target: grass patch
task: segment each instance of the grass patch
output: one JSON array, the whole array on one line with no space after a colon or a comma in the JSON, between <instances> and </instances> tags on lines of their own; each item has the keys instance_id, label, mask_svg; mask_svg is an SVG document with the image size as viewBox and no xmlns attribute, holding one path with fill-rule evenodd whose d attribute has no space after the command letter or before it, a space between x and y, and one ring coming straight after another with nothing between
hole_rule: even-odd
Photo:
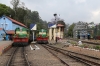
<instances>
[{"instance_id":1,"label":"grass patch","mask_svg":"<svg viewBox=\"0 0 100 66\"><path fill-rule=\"evenodd\" d=\"M77 46L79 44L73 41L69 42L74 46Z\"/></svg>"},{"instance_id":2,"label":"grass patch","mask_svg":"<svg viewBox=\"0 0 100 66\"><path fill-rule=\"evenodd\" d=\"M89 48L90 46L86 44L81 44L83 45L79 45L80 47L85 48Z\"/></svg>"},{"instance_id":3,"label":"grass patch","mask_svg":"<svg viewBox=\"0 0 100 66\"><path fill-rule=\"evenodd\" d=\"M94 46L94 49L99 50L100 50L100 46Z\"/></svg>"}]
</instances>

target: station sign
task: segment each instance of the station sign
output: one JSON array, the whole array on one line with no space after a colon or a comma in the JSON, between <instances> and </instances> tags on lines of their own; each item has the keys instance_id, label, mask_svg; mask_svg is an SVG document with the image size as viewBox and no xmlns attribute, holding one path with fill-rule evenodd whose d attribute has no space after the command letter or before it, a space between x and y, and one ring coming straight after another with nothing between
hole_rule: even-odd
<instances>
[{"instance_id":1,"label":"station sign","mask_svg":"<svg viewBox=\"0 0 100 66\"><path fill-rule=\"evenodd\" d=\"M30 24L30 30L37 30L37 25L35 24Z\"/></svg>"}]
</instances>

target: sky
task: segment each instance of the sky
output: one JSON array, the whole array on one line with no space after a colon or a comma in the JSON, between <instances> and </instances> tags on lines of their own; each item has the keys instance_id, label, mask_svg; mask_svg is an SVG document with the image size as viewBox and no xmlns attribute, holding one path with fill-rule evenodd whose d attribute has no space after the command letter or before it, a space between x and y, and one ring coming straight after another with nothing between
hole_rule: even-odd
<instances>
[{"instance_id":1,"label":"sky","mask_svg":"<svg viewBox=\"0 0 100 66\"><path fill-rule=\"evenodd\" d=\"M43 20L47 20L45 21L51 22L54 18L53 14L57 13L58 17L64 20L66 24L78 23L76 22L81 21L90 23L91 22L97 23L100 23L100 0L20 0L20 1L25 3L25 6L29 9L33 11L38 11L40 16L42 19ZM5 4L8 6L10 6L12 9L12 5L10 3L11 0L0 0L0 3Z\"/></svg>"}]
</instances>

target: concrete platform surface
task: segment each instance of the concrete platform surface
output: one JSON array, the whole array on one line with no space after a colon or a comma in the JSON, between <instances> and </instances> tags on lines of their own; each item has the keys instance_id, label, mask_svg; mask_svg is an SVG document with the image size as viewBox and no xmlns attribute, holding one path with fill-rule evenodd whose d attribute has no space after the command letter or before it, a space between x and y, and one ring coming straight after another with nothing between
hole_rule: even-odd
<instances>
[{"instance_id":1,"label":"concrete platform surface","mask_svg":"<svg viewBox=\"0 0 100 66\"><path fill-rule=\"evenodd\" d=\"M13 41L0 41L0 55L1 55L9 49L12 45Z\"/></svg>"}]
</instances>

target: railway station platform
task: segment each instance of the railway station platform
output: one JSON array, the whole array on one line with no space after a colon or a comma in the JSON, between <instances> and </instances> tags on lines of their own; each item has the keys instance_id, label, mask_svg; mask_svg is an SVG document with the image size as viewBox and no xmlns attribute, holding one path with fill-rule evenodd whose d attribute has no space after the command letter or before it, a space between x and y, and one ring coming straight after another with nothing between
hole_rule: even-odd
<instances>
[{"instance_id":1,"label":"railway station platform","mask_svg":"<svg viewBox=\"0 0 100 66\"><path fill-rule=\"evenodd\" d=\"M0 41L0 55L1 55L8 50L9 50L12 45L13 41Z\"/></svg>"}]
</instances>

